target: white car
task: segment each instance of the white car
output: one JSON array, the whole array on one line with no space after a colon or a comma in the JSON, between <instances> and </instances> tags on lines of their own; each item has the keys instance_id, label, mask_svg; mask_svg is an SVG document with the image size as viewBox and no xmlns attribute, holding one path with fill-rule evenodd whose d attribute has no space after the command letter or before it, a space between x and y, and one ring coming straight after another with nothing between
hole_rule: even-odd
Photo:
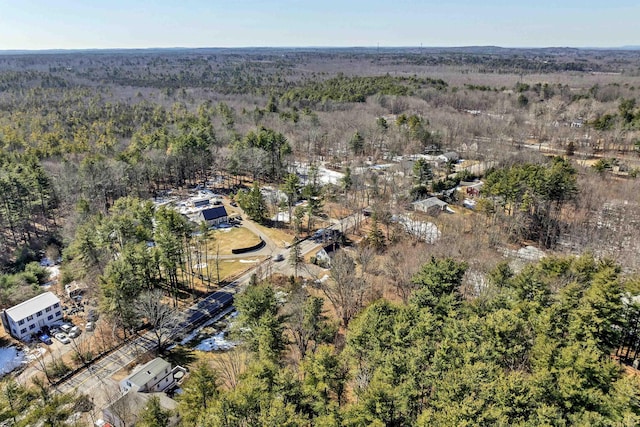
<instances>
[{"instance_id":1,"label":"white car","mask_svg":"<svg viewBox=\"0 0 640 427\"><path fill-rule=\"evenodd\" d=\"M85 330L88 331L93 331L95 328L95 323L92 321L90 321L86 323Z\"/></svg>"},{"instance_id":2,"label":"white car","mask_svg":"<svg viewBox=\"0 0 640 427\"><path fill-rule=\"evenodd\" d=\"M55 338L59 341L64 344L68 344L70 343L70 339L63 333L58 333L54 335L54 339Z\"/></svg>"},{"instance_id":3,"label":"white car","mask_svg":"<svg viewBox=\"0 0 640 427\"><path fill-rule=\"evenodd\" d=\"M75 338L79 336L81 332L80 328L76 326L75 326L69 331L68 336L71 338Z\"/></svg>"}]
</instances>

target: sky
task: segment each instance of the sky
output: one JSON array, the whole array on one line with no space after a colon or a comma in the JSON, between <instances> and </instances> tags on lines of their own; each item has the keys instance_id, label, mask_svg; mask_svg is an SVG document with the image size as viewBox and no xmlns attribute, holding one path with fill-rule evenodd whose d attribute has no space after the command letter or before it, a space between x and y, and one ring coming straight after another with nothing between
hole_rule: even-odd
<instances>
[{"instance_id":1,"label":"sky","mask_svg":"<svg viewBox=\"0 0 640 427\"><path fill-rule=\"evenodd\" d=\"M507 47L618 47L628 45L640 45L640 0L597 1L589 0L438 0L312 0L308 1L294 0L110 0L0 0L0 50L137 48L180 47L259 47L442 46L470 46L491 45Z\"/></svg>"}]
</instances>

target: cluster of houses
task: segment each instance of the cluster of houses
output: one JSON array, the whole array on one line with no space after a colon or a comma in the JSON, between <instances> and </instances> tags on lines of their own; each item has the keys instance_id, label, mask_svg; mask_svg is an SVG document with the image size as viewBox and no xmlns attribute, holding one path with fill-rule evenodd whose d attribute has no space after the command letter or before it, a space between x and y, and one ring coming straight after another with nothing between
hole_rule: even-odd
<instances>
[{"instance_id":1,"label":"cluster of houses","mask_svg":"<svg viewBox=\"0 0 640 427\"><path fill-rule=\"evenodd\" d=\"M205 190L199 192L197 196L183 202L177 204L178 211L193 222L204 223L211 227L219 226L221 224L229 222L229 216L226 209L222 203L221 199L212 193Z\"/></svg>"},{"instance_id":2,"label":"cluster of houses","mask_svg":"<svg viewBox=\"0 0 640 427\"><path fill-rule=\"evenodd\" d=\"M103 409L103 419L100 425L105 426L123 427L135 424L138 415L152 397L158 397L161 406L165 409L175 411L177 404L166 392L176 387L186 375L186 369L179 366L172 367L170 363L161 358L155 358L119 382L120 394L113 402ZM53 292L45 292L28 300L2 311L0 315L4 329L14 338L28 343L42 333L62 321L64 315L60 299ZM168 425L175 426L180 421L177 415L173 415Z\"/></svg>"}]
</instances>

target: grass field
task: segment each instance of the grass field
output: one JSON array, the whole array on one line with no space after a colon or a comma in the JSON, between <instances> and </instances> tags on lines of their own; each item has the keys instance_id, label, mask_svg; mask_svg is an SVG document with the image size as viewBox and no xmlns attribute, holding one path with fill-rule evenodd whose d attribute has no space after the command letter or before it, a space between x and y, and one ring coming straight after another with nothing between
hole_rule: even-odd
<instances>
[{"instance_id":1,"label":"grass field","mask_svg":"<svg viewBox=\"0 0 640 427\"><path fill-rule=\"evenodd\" d=\"M292 243L294 236L292 233L285 229L273 228L266 227L256 224L257 227L267 236L279 247L283 248L287 246Z\"/></svg>"},{"instance_id":2,"label":"grass field","mask_svg":"<svg viewBox=\"0 0 640 427\"><path fill-rule=\"evenodd\" d=\"M223 281L230 277L238 275L247 270L253 267L266 258L263 256L248 256L240 259L220 259L218 264L220 280ZM216 266L215 256L210 254L210 258L208 264L208 273L210 276L213 287L217 281L218 272ZM200 290L205 290L207 286L206 280L202 281L200 278L196 277L196 288ZM200 268L194 268L194 272L197 274L202 274L205 278L207 274L207 266L203 264Z\"/></svg>"},{"instance_id":3,"label":"grass field","mask_svg":"<svg viewBox=\"0 0 640 427\"><path fill-rule=\"evenodd\" d=\"M210 257L216 253L219 246L219 255L228 255L232 254L231 250L235 248L239 248L252 246L258 244L260 241L259 237L245 227L233 227L226 229L220 229L210 232L211 239L210 237L207 248Z\"/></svg>"}]
</instances>

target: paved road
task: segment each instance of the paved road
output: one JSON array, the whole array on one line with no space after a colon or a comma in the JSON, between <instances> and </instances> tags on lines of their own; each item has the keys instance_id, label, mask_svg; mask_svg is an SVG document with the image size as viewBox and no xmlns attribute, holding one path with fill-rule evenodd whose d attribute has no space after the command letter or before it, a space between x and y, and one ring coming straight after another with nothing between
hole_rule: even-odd
<instances>
[{"instance_id":1,"label":"paved road","mask_svg":"<svg viewBox=\"0 0 640 427\"><path fill-rule=\"evenodd\" d=\"M113 375L123 367L135 361L138 356L156 348L156 342L151 332L148 332L128 342L115 351L104 357L87 368L81 370L72 377L57 385L56 389L60 392L69 392L73 390L91 395L93 390L103 384ZM255 269L252 269L237 280L218 291L213 293L184 311L185 318L180 324L179 330L187 333L233 304L234 295L243 284L248 282Z\"/></svg>"},{"instance_id":2,"label":"paved road","mask_svg":"<svg viewBox=\"0 0 640 427\"><path fill-rule=\"evenodd\" d=\"M81 370L73 376L56 386L57 390L61 392L69 392L73 390L91 395L96 388L114 383L109 378L123 367L135 361L138 356L156 348L156 344L151 331L125 344L115 351L104 357L89 367ZM285 260L279 263L275 263L271 260L260 264L249 270L232 283L213 293L184 311L185 318L180 324L179 330L188 333L212 317L220 313L233 304L234 295L245 287L249 282L253 274L257 274L262 277L274 272L279 272L287 274L290 267L287 261L290 249L287 249L284 253ZM355 226L360 216L352 215L337 222L330 227L338 230L345 231ZM301 253L304 255L318 248L320 244L308 239L300 243Z\"/></svg>"}]
</instances>

